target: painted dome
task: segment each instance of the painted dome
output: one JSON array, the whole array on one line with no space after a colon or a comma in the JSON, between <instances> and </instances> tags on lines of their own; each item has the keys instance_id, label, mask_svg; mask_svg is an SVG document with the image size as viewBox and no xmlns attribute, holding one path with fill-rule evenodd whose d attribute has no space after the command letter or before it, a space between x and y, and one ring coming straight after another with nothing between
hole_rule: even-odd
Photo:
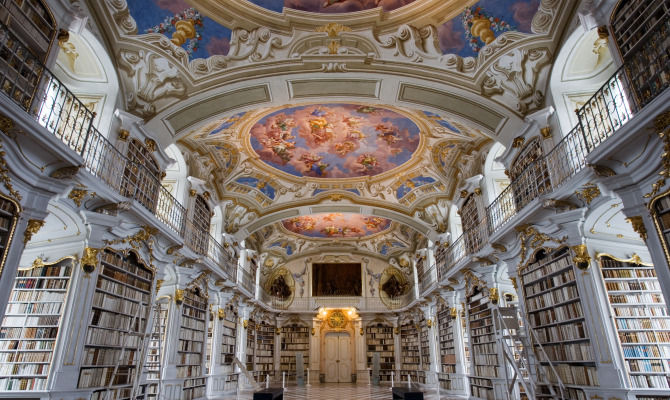
<instances>
[{"instance_id":1,"label":"painted dome","mask_svg":"<svg viewBox=\"0 0 670 400\"><path fill-rule=\"evenodd\" d=\"M390 170L407 162L418 148L420 140L420 129L412 120L394 111L369 105L335 103L306 105L281 109L264 116L251 127L250 134L251 146L263 162L286 173L299 177L332 178L348 178L377 175Z\"/></svg>"},{"instance_id":2,"label":"painted dome","mask_svg":"<svg viewBox=\"0 0 670 400\"><path fill-rule=\"evenodd\" d=\"M391 225L391 220L384 218L359 214L337 213L321 213L296 217L283 220L282 224L284 228L294 233L313 238L359 238L379 233L388 229Z\"/></svg>"}]
</instances>

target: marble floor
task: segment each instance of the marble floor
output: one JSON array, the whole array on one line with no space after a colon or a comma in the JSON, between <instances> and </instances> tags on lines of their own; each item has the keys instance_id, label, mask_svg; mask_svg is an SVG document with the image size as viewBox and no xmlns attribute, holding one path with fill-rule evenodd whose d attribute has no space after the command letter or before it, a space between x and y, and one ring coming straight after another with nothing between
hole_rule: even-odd
<instances>
[{"instance_id":1,"label":"marble floor","mask_svg":"<svg viewBox=\"0 0 670 400\"><path fill-rule=\"evenodd\" d=\"M331 400L392 400L391 391L389 386L384 386L378 387L365 384L315 384L307 388L303 387L289 386L284 393L284 400L301 400L308 399ZM424 389L424 400L442 400L463 399L463 397L456 397L443 395L438 396L436 389ZM229 396L221 398L221 400L251 400L253 396L252 391L243 391L236 396Z\"/></svg>"}]
</instances>

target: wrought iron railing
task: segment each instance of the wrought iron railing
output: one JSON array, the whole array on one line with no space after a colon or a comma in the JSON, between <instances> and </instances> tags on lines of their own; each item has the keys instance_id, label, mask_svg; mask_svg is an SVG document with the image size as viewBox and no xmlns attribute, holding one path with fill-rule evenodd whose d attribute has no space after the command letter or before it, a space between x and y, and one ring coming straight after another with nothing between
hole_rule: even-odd
<instances>
[{"instance_id":1,"label":"wrought iron railing","mask_svg":"<svg viewBox=\"0 0 670 400\"><path fill-rule=\"evenodd\" d=\"M0 90L10 99L35 119L35 121L83 158L85 169L117 192L129 198L136 200L168 227L182 237L188 236L194 229L193 224L187 220L187 210L161 183L144 165L133 162L125 156L93 126L96 115L61 82L0 22ZM200 241L185 240L187 246L199 254L205 255L228 272L235 269L237 263L230 260L230 255L225 251L219 253L220 244L211 244L208 232L202 232ZM135 172L131 176L142 176L142 179L130 180L127 171ZM236 275L233 271L228 278L233 280Z\"/></svg>"},{"instance_id":2,"label":"wrought iron railing","mask_svg":"<svg viewBox=\"0 0 670 400\"><path fill-rule=\"evenodd\" d=\"M347 308L354 307L361 311L385 311L399 309L410 305L416 298L414 294L414 288L410 288L406 294L400 296L394 297L350 296L334 297L312 297L294 298L290 301L284 298L272 296L261 290L261 299L266 304L277 310L306 311L313 311L321 307L328 308Z\"/></svg>"},{"instance_id":3,"label":"wrought iron railing","mask_svg":"<svg viewBox=\"0 0 670 400\"><path fill-rule=\"evenodd\" d=\"M418 278L420 292L422 295L429 291L437 282L436 264L432 264L427 268L424 267L420 273Z\"/></svg>"},{"instance_id":4,"label":"wrought iron railing","mask_svg":"<svg viewBox=\"0 0 670 400\"><path fill-rule=\"evenodd\" d=\"M577 112L578 123L549 153L535 160L517 177L500 194L486 209L484 220L480 225L462 235L439 257L438 276L440 280L444 279L453 266L467 255L476 253L488 242L488 238L497 231L534 200L545 194L555 190L587 166L587 156L603 142L610 137L628 122L650 102L670 86L670 80L665 80L663 84L652 85L654 90L645 91L644 96L639 93L638 86L630 80L632 62L625 62ZM655 71L651 78L656 80L660 76L670 76L670 58L662 64L657 62Z\"/></svg>"},{"instance_id":5,"label":"wrought iron railing","mask_svg":"<svg viewBox=\"0 0 670 400\"><path fill-rule=\"evenodd\" d=\"M243 268L240 268L237 276L237 280L238 286L240 286L247 291L250 296L255 297L255 276L250 272Z\"/></svg>"}]
</instances>

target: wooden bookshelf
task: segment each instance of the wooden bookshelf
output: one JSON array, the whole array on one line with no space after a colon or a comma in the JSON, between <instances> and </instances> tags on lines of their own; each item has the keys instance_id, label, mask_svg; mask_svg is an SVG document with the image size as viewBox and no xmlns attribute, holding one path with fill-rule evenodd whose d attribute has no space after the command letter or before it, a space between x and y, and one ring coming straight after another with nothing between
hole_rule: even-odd
<instances>
[{"instance_id":1,"label":"wooden bookshelf","mask_svg":"<svg viewBox=\"0 0 670 400\"><path fill-rule=\"evenodd\" d=\"M608 295L608 299L625 362L631 388L640 389L670 389L670 318L667 314L666 303L653 265L644 265L638 260L619 261L603 254L600 258L601 273Z\"/></svg>"},{"instance_id":2,"label":"wooden bookshelf","mask_svg":"<svg viewBox=\"0 0 670 400\"><path fill-rule=\"evenodd\" d=\"M248 371L254 371L255 359L254 360L255 349L256 325L253 320L248 320L247 328L246 345L246 367Z\"/></svg>"},{"instance_id":3,"label":"wooden bookshelf","mask_svg":"<svg viewBox=\"0 0 670 400\"><path fill-rule=\"evenodd\" d=\"M393 327L385 325L381 323L377 323L366 327L367 364L369 368L373 369L373 359L374 353L380 353L380 382L390 382L392 373L395 369L395 349L394 342Z\"/></svg>"},{"instance_id":4,"label":"wooden bookshelf","mask_svg":"<svg viewBox=\"0 0 670 400\"><path fill-rule=\"evenodd\" d=\"M182 398L186 400L197 399L205 396L206 388L205 378L203 374L203 366L206 335L207 303L207 296L197 287L184 290L184 299L181 305L181 316L177 354L176 377L184 379Z\"/></svg>"},{"instance_id":5,"label":"wooden bookshelf","mask_svg":"<svg viewBox=\"0 0 670 400\"><path fill-rule=\"evenodd\" d=\"M399 380L406 380L408 374L415 383L425 383L425 373L422 369L421 362L420 326L413 321L411 320L400 326L401 342L401 367Z\"/></svg>"},{"instance_id":6,"label":"wooden bookshelf","mask_svg":"<svg viewBox=\"0 0 670 400\"><path fill-rule=\"evenodd\" d=\"M267 375L274 376L274 358L275 336L275 327L264 322L261 322L256 328L255 370L253 370L263 376Z\"/></svg>"},{"instance_id":7,"label":"wooden bookshelf","mask_svg":"<svg viewBox=\"0 0 670 400\"><path fill-rule=\"evenodd\" d=\"M207 325L206 353L205 360L205 370L207 375L211 374L210 373L211 365L212 361L213 341L213 337L214 327L217 320L212 309L212 305L210 305L209 317L208 319L209 321Z\"/></svg>"},{"instance_id":8,"label":"wooden bookshelf","mask_svg":"<svg viewBox=\"0 0 670 400\"><path fill-rule=\"evenodd\" d=\"M420 322L420 337L422 369L425 371L429 371L431 366L430 347L430 339L429 337L430 333L430 329L427 325L426 321L423 317Z\"/></svg>"},{"instance_id":9,"label":"wooden bookshelf","mask_svg":"<svg viewBox=\"0 0 670 400\"><path fill-rule=\"evenodd\" d=\"M456 356L454 338L454 332L456 320L452 317L450 309L445 306L438 313L439 353L440 370L438 377L439 384L442 389L449 390L453 389L451 376L456 373Z\"/></svg>"},{"instance_id":10,"label":"wooden bookshelf","mask_svg":"<svg viewBox=\"0 0 670 400\"><path fill-rule=\"evenodd\" d=\"M304 372L306 378L306 371L309 367L310 339L310 327L296 323L292 323L281 328L280 357L280 371L286 372L287 376L295 377L297 364L296 353L303 353L303 358Z\"/></svg>"},{"instance_id":11,"label":"wooden bookshelf","mask_svg":"<svg viewBox=\"0 0 670 400\"><path fill-rule=\"evenodd\" d=\"M626 72L631 80L638 100L644 104L661 92L670 84L670 62L667 50L670 46L670 4L664 0L634 0L621 3L612 20L612 32L622 56L626 63Z\"/></svg>"},{"instance_id":12,"label":"wooden bookshelf","mask_svg":"<svg viewBox=\"0 0 670 400\"><path fill-rule=\"evenodd\" d=\"M145 333L150 310L153 273L142 264L132 252L125 256L106 248L101 254L96 284L85 342L84 353L79 375L78 388L95 389L91 399L102 399L109 396L115 399L130 399L132 386L138 374L139 357L143 341L140 336Z\"/></svg>"},{"instance_id":13,"label":"wooden bookshelf","mask_svg":"<svg viewBox=\"0 0 670 400\"><path fill-rule=\"evenodd\" d=\"M47 382L60 327L61 318L65 307L69 285L73 271L73 260L69 258L52 265L37 263L28 269L18 271L11 291L0 331L0 391L48 391Z\"/></svg>"},{"instance_id":14,"label":"wooden bookshelf","mask_svg":"<svg viewBox=\"0 0 670 400\"><path fill-rule=\"evenodd\" d=\"M575 278L577 272L572 261L574 255L566 246L549 253L541 250L537 253L533 262L521 271L522 289L529 326L537 335L539 343L533 343L536 347L541 345L553 364L561 380L568 390L565 399L586 399L582 388L599 385L592 346L584 316L580 295ZM544 365L546 373L552 383L558 382L548 365ZM547 390L537 398L550 398Z\"/></svg>"},{"instance_id":15,"label":"wooden bookshelf","mask_svg":"<svg viewBox=\"0 0 670 400\"><path fill-rule=\"evenodd\" d=\"M231 304L225 310L225 315L222 323L221 356L221 365L232 365L236 349L237 325L237 313Z\"/></svg>"},{"instance_id":16,"label":"wooden bookshelf","mask_svg":"<svg viewBox=\"0 0 670 400\"><path fill-rule=\"evenodd\" d=\"M488 293L483 288L475 287L467 297L468 317L472 363L472 370L470 376L470 389L473 397L485 399L494 399L493 378L498 378L500 362L498 355L495 331Z\"/></svg>"},{"instance_id":17,"label":"wooden bookshelf","mask_svg":"<svg viewBox=\"0 0 670 400\"><path fill-rule=\"evenodd\" d=\"M151 334L149 340L144 368L146 372L146 378L147 382L145 395L147 399L158 399L158 383L160 379L161 365L164 361L165 349L165 342L168 318L169 305L162 303L154 306L154 313L158 313L153 323Z\"/></svg>"}]
</instances>

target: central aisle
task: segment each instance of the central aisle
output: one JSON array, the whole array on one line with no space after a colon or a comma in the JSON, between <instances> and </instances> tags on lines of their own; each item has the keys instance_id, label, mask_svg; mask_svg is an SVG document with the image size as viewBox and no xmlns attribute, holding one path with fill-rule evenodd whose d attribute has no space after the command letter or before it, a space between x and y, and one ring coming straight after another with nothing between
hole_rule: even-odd
<instances>
[{"instance_id":1,"label":"central aisle","mask_svg":"<svg viewBox=\"0 0 670 400\"><path fill-rule=\"evenodd\" d=\"M317 384L308 388L291 386L284 393L284 400L303 400L308 399L331 400L388 400L392 399L390 387L386 386L377 387L364 384ZM252 392L244 391L237 396L222 397L221 400L252 400ZM425 400L438 400L436 389L425 389ZM465 397L450 396L442 395L439 399L445 400L460 399L464 399Z\"/></svg>"}]
</instances>

